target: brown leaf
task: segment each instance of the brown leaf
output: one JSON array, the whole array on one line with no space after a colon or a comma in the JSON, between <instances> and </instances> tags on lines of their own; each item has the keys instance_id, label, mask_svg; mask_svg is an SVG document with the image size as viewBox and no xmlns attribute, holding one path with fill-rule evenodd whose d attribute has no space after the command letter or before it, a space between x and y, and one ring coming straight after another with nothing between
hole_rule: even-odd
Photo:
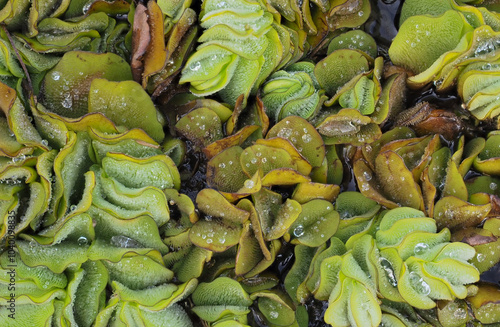
<instances>
[{"instance_id":1,"label":"brown leaf","mask_svg":"<svg viewBox=\"0 0 500 327\"><path fill-rule=\"evenodd\" d=\"M150 29L148 22L148 17L147 8L141 2L137 6L134 16L134 20L132 36L132 44L131 65L133 77L136 82L141 83L142 81L142 76L144 69L144 64L143 60L145 55L147 51L148 46L151 40Z\"/></svg>"},{"instance_id":2,"label":"brown leaf","mask_svg":"<svg viewBox=\"0 0 500 327\"><path fill-rule=\"evenodd\" d=\"M491 194L490 197L490 201L492 208L490 212L490 216L500 216L500 197Z\"/></svg>"},{"instance_id":3,"label":"brown leaf","mask_svg":"<svg viewBox=\"0 0 500 327\"><path fill-rule=\"evenodd\" d=\"M167 57L167 53L165 45L163 15L159 6L155 1L148 1L147 13L150 37L150 41L147 47L147 51L144 55L144 67L142 83L143 87L146 87L148 77L158 72L164 68Z\"/></svg>"},{"instance_id":4,"label":"brown leaf","mask_svg":"<svg viewBox=\"0 0 500 327\"><path fill-rule=\"evenodd\" d=\"M497 239L494 235L489 236L478 234L473 234L467 236L462 239L462 242L466 243L472 246L474 246L491 243L491 242L495 242Z\"/></svg>"},{"instance_id":5,"label":"brown leaf","mask_svg":"<svg viewBox=\"0 0 500 327\"><path fill-rule=\"evenodd\" d=\"M441 134L446 140L454 140L464 128L462 121L452 112L445 110L435 108L427 102L421 102L411 108L400 113L395 120L395 125L412 127L418 135Z\"/></svg>"}]
</instances>

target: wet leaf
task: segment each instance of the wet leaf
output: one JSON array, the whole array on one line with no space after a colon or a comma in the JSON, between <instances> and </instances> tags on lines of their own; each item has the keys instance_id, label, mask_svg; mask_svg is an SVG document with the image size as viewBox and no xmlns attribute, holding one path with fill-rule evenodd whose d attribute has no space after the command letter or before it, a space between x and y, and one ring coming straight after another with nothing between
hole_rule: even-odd
<instances>
[{"instance_id":1,"label":"wet leaf","mask_svg":"<svg viewBox=\"0 0 500 327\"><path fill-rule=\"evenodd\" d=\"M217 141L223 137L222 126L219 116L214 111L207 108L198 108L190 112L182 118L178 120L175 127L178 132L201 148L203 148L211 143Z\"/></svg>"},{"instance_id":2,"label":"wet leaf","mask_svg":"<svg viewBox=\"0 0 500 327\"><path fill-rule=\"evenodd\" d=\"M340 49L331 53L324 59L320 61L316 64L314 72L319 83L329 96L333 96L348 82L357 75L369 71L369 60L367 59L367 55L360 51L347 49Z\"/></svg>"},{"instance_id":3,"label":"wet leaf","mask_svg":"<svg viewBox=\"0 0 500 327\"><path fill-rule=\"evenodd\" d=\"M306 294L299 294L298 291L299 286L304 280L307 275L309 266L310 265L315 252L315 248L310 247L303 245L297 245L294 249L295 257L295 261L292 267L285 278L284 284L286 291L294 303L300 303L306 300L306 298L302 297Z\"/></svg>"},{"instance_id":4,"label":"wet leaf","mask_svg":"<svg viewBox=\"0 0 500 327\"><path fill-rule=\"evenodd\" d=\"M344 144L361 145L366 143L370 143L380 138L381 134L380 128L368 117L362 115L358 110L352 109L342 109L336 114L329 116L317 126L317 128L320 134L324 135L325 144Z\"/></svg>"},{"instance_id":5,"label":"wet leaf","mask_svg":"<svg viewBox=\"0 0 500 327\"><path fill-rule=\"evenodd\" d=\"M355 49L360 50L368 54L370 57L375 58L377 55L377 45L375 41L372 36L361 30L353 30L342 34L332 39L329 44L328 49L328 55L338 49Z\"/></svg>"},{"instance_id":6,"label":"wet leaf","mask_svg":"<svg viewBox=\"0 0 500 327\"><path fill-rule=\"evenodd\" d=\"M292 143L300 154L310 163L313 168L321 166L325 156L325 148L321 137L313 126L304 119L296 116L290 116L280 121L271 128L266 136L267 140L276 137L280 137L286 139Z\"/></svg>"},{"instance_id":7,"label":"wet leaf","mask_svg":"<svg viewBox=\"0 0 500 327\"><path fill-rule=\"evenodd\" d=\"M51 70L47 74L44 80L43 85L44 104L48 110L64 117L75 118L81 117L89 112L88 102L91 83L95 78L104 78L110 81L122 81L131 79L132 77L129 65L120 57L112 53L100 54L78 51L72 51L66 53L58 64Z\"/></svg>"},{"instance_id":8,"label":"wet leaf","mask_svg":"<svg viewBox=\"0 0 500 327\"><path fill-rule=\"evenodd\" d=\"M240 157L243 152L242 148L238 146L233 146L219 153L210 160L207 165L207 184L212 187L224 192L237 192L242 187L249 176L245 172L240 164Z\"/></svg>"},{"instance_id":9,"label":"wet leaf","mask_svg":"<svg viewBox=\"0 0 500 327\"><path fill-rule=\"evenodd\" d=\"M243 144L251 135L259 129L259 127L255 125L250 125L242 128L241 130L234 134L216 141L212 143L207 145L203 150L203 152L208 158L212 158L220 153L224 150L234 146L239 146Z\"/></svg>"},{"instance_id":10,"label":"wet leaf","mask_svg":"<svg viewBox=\"0 0 500 327\"><path fill-rule=\"evenodd\" d=\"M224 198L222 194L212 189L204 189L199 192L197 196L196 202L200 210L201 210L206 214L210 216L219 217L227 219L236 223L243 224L249 217L249 213L244 210L242 210L231 204Z\"/></svg>"},{"instance_id":11,"label":"wet leaf","mask_svg":"<svg viewBox=\"0 0 500 327\"><path fill-rule=\"evenodd\" d=\"M300 215L290 227L288 236L287 234L284 239L291 238L291 244L301 244L313 247L317 247L324 243L334 235L337 230L339 222L339 216L337 212L333 210L333 206L330 202L323 200L317 199L308 202L302 205L302 211Z\"/></svg>"},{"instance_id":12,"label":"wet leaf","mask_svg":"<svg viewBox=\"0 0 500 327\"><path fill-rule=\"evenodd\" d=\"M480 284L478 292L475 296L468 298L468 301L472 304L472 308L475 316L480 322L485 324L496 323L500 321L498 307L500 300L500 292L497 286L486 284Z\"/></svg>"},{"instance_id":13,"label":"wet leaf","mask_svg":"<svg viewBox=\"0 0 500 327\"><path fill-rule=\"evenodd\" d=\"M257 298L257 304L260 311L262 313L269 324L280 326L289 326L295 322L295 311L293 305L285 294L277 291L263 291L252 294L252 298Z\"/></svg>"},{"instance_id":14,"label":"wet leaf","mask_svg":"<svg viewBox=\"0 0 500 327\"><path fill-rule=\"evenodd\" d=\"M500 155L498 144L500 144L500 135L493 134L487 138L487 139L483 149L473 161L474 167L481 172L492 175L498 175L499 173L497 168Z\"/></svg>"},{"instance_id":15,"label":"wet leaf","mask_svg":"<svg viewBox=\"0 0 500 327\"><path fill-rule=\"evenodd\" d=\"M230 314L245 314L250 312L249 307L253 302L238 282L226 277L220 277L209 283L201 283L196 289L192 296L192 299L195 306L192 310L200 317L204 320L212 322L216 321L223 316Z\"/></svg>"},{"instance_id":16,"label":"wet leaf","mask_svg":"<svg viewBox=\"0 0 500 327\"><path fill-rule=\"evenodd\" d=\"M491 209L491 204L481 205L475 205L471 204L452 196L447 196L437 202L434 209L434 218L435 218L439 228L447 227L451 229L458 229L477 226L488 214Z\"/></svg>"},{"instance_id":17,"label":"wet leaf","mask_svg":"<svg viewBox=\"0 0 500 327\"><path fill-rule=\"evenodd\" d=\"M350 237L363 231L370 227L371 223L370 222L379 211L380 207L377 202L370 199L357 192L342 192L338 197L335 206L335 210L339 213L340 219L339 226L334 236L338 238L344 242L346 242Z\"/></svg>"},{"instance_id":18,"label":"wet leaf","mask_svg":"<svg viewBox=\"0 0 500 327\"><path fill-rule=\"evenodd\" d=\"M90 92L88 100L89 104L89 112L101 112L118 125L124 126L130 129L135 127L139 127L145 131L157 142L161 142L165 136L161 122L159 121L157 111L148 94L144 91L140 85L132 81L114 82L103 79L94 79L90 86Z\"/></svg>"},{"instance_id":19,"label":"wet leaf","mask_svg":"<svg viewBox=\"0 0 500 327\"><path fill-rule=\"evenodd\" d=\"M296 186L292 195L292 198L302 204L306 203L314 199L323 199L332 202L337 198L337 195L339 195L340 189L337 185L318 183L309 182L305 183L301 183Z\"/></svg>"},{"instance_id":20,"label":"wet leaf","mask_svg":"<svg viewBox=\"0 0 500 327\"><path fill-rule=\"evenodd\" d=\"M416 74L421 73L428 69L434 64L442 54L454 49L459 43L462 36L467 32L471 31L471 27L459 13L452 10L444 12L441 16L436 17L416 16L410 17L401 25L400 30L390 47L389 54L393 63L406 68ZM435 42L442 39L447 42Z\"/></svg>"}]
</instances>

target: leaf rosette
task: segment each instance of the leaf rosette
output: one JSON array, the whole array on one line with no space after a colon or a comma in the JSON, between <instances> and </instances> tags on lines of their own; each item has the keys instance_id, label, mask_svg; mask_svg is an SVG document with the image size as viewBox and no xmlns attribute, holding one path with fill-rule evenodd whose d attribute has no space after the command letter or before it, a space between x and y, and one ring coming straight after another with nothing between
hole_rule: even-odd
<instances>
[{"instance_id":1,"label":"leaf rosette","mask_svg":"<svg viewBox=\"0 0 500 327\"><path fill-rule=\"evenodd\" d=\"M463 243L450 243L450 232L446 228L437 233L436 222L431 218L426 218L422 212L411 208L397 208L382 213L375 218L377 227L372 229L369 233L357 238L355 242L347 241L347 247L337 238L332 238L330 247L319 248L310 261L309 274L306 267L305 281L298 286L297 299L301 301L299 294L310 292L318 299L328 299L329 305L325 313L325 321L333 326L357 325L378 326L383 318L380 298L384 298L385 319L392 319L387 313L389 301L407 303L416 308L429 309L436 306L435 300L445 299L450 300L457 298L464 299L467 295L466 285L479 281L479 271L467 261L474 257L476 251L470 246ZM295 273L296 267L304 264L305 257L297 257L293 267L289 274Z\"/></svg>"},{"instance_id":2,"label":"leaf rosette","mask_svg":"<svg viewBox=\"0 0 500 327\"><path fill-rule=\"evenodd\" d=\"M311 119L318 112L326 98L314 75L314 64L307 62L300 62L289 66L284 70L277 71L270 76L262 87L261 98L266 109L266 113L276 121L279 121L284 118L292 115L299 116L306 119Z\"/></svg>"},{"instance_id":3,"label":"leaf rosette","mask_svg":"<svg viewBox=\"0 0 500 327\"><path fill-rule=\"evenodd\" d=\"M180 83L191 83L190 91L199 96L209 95L218 92L222 99L229 104L234 105L238 97L243 94L243 103L245 104L250 93L256 93L257 89L265 79L277 68L283 65L291 46L289 32L275 24L273 16L264 5L259 2L241 0L221 3L217 1L204 1L200 18L201 26L206 29L198 41L202 43L194 54L189 58L183 71Z\"/></svg>"},{"instance_id":4,"label":"leaf rosette","mask_svg":"<svg viewBox=\"0 0 500 327\"><path fill-rule=\"evenodd\" d=\"M478 8L468 5L458 5L455 1L426 2L424 6L416 1L405 2L402 10L400 31L389 49L390 58L394 63L411 71L415 75L408 78L409 86L417 88L434 81L438 91L444 91L456 86L465 106L476 119L481 120L497 117L499 112L496 102L497 87L497 72L499 28L499 21L497 15L484 8ZM446 40L446 42L437 42L437 40Z\"/></svg>"},{"instance_id":5,"label":"leaf rosette","mask_svg":"<svg viewBox=\"0 0 500 327\"><path fill-rule=\"evenodd\" d=\"M7 236L7 220L9 215L15 218L16 228L9 235L17 234L15 256L24 291L17 301L20 319L26 319L35 313L40 321L59 321L63 324L90 326L95 323L105 325L109 320L125 315L139 316L152 323L158 319L173 317L189 327L191 323L184 310L174 303L190 293L197 283L191 278L200 275L192 272L178 274L188 283L179 287L168 283L175 275L167 266L182 272L182 265L176 265L171 256L163 258L170 250L162 239L184 229L175 227L183 224L188 225L197 219L192 203L175 192L180 186L180 175L172 159L163 154L163 149L144 130L133 128L129 130L118 127L101 113L91 114L78 119L65 118L44 110L41 105L32 104L31 110L37 124L37 130L29 121L27 111L11 91L12 98L3 108L7 115L3 132L14 131L14 136L2 145L2 231L3 239ZM105 288L108 282L118 294L107 301ZM179 217L170 213L169 205L178 207L183 214ZM5 250L2 256L2 267L6 270L9 259ZM142 300L154 292L159 303ZM162 293L165 287L171 288L174 299ZM27 145L14 147L19 140ZM138 269L145 269L143 274L137 275ZM172 225L169 235L164 232ZM131 323L128 317L122 323ZM50 150L52 146L60 151Z\"/></svg>"}]
</instances>

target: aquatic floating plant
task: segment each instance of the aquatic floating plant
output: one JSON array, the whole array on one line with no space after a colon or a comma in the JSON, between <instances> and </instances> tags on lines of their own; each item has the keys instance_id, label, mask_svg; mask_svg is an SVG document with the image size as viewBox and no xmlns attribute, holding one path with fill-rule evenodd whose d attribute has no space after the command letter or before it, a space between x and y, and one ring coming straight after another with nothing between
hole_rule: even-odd
<instances>
[{"instance_id":1,"label":"aquatic floating plant","mask_svg":"<svg viewBox=\"0 0 500 327\"><path fill-rule=\"evenodd\" d=\"M499 284L488 283L500 260L500 150L498 84L499 6L491 1L405 1L401 4L400 29L389 47L381 43L373 28L375 14L370 1L214 0L87 1L39 2L6 0L0 11L0 242L0 321L10 326L277 326L304 327L317 323L335 326L454 326L499 324ZM422 96L413 99L425 87L444 95L457 93L457 101Z\"/></svg>"}]
</instances>

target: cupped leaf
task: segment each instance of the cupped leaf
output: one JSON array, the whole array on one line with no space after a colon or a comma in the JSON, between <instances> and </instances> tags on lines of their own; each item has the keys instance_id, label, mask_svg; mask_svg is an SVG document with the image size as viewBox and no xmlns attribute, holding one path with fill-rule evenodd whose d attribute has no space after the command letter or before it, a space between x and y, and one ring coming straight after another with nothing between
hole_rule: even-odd
<instances>
[{"instance_id":1,"label":"cupped leaf","mask_svg":"<svg viewBox=\"0 0 500 327\"><path fill-rule=\"evenodd\" d=\"M395 64L406 68L414 73L418 74L423 72L432 66L435 61L444 53L452 50L459 44L460 40L465 33L469 32L472 28L460 14L453 10L448 10L438 17L422 16L415 16L407 18L400 28L400 30L390 47L389 52L391 59ZM437 40L447 40L444 42L437 42Z\"/></svg>"},{"instance_id":2,"label":"cupped leaf","mask_svg":"<svg viewBox=\"0 0 500 327\"><path fill-rule=\"evenodd\" d=\"M495 134L491 134L487 139L483 149L473 161L474 167L480 172L492 175L499 175L497 167L498 161L500 157L499 147L500 141L500 135Z\"/></svg>"},{"instance_id":3,"label":"cupped leaf","mask_svg":"<svg viewBox=\"0 0 500 327\"><path fill-rule=\"evenodd\" d=\"M339 222L339 214L333 209L333 205L329 202L324 200L317 199L308 202L302 205L302 211L299 216L290 227L289 232L285 237L285 239L291 237L291 244L301 244L313 247L318 247L332 237L337 230Z\"/></svg>"},{"instance_id":4,"label":"cupped leaf","mask_svg":"<svg viewBox=\"0 0 500 327\"><path fill-rule=\"evenodd\" d=\"M305 279L308 273L308 270L314 256L315 248L299 244L300 245L295 246L294 252L295 256L295 261L292 267L285 278L284 284L287 292L290 297L295 303L302 302L306 300L308 294L302 293L303 289L299 286Z\"/></svg>"},{"instance_id":5,"label":"cupped leaf","mask_svg":"<svg viewBox=\"0 0 500 327\"><path fill-rule=\"evenodd\" d=\"M377 55L377 45L375 41L372 36L361 30L353 30L342 34L332 39L329 44L328 49L328 55L338 49L355 49L360 50L366 53L374 59Z\"/></svg>"},{"instance_id":6,"label":"cupped leaf","mask_svg":"<svg viewBox=\"0 0 500 327\"><path fill-rule=\"evenodd\" d=\"M150 255L141 255L130 253L117 262L113 262L106 260L101 261L106 267L109 273L109 279L112 281L117 281L132 289L142 289L170 281L174 276L173 272L166 268L165 267L161 259L161 255L155 251L151 251ZM137 274L137 271L141 271L141 274Z\"/></svg>"},{"instance_id":7,"label":"cupped leaf","mask_svg":"<svg viewBox=\"0 0 500 327\"><path fill-rule=\"evenodd\" d=\"M302 204L306 203L314 199L323 199L332 202L336 199L339 194L340 190L338 185L309 182L307 183L301 183L296 186L292 195L292 198Z\"/></svg>"},{"instance_id":8,"label":"cupped leaf","mask_svg":"<svg viewBox=\"0 0 500 327\"><path fill-rule=\"evenodd\" d=\"M326 117L317 127L320 134L324 136L325 144L341 144L345 143L355 145L360 145L372 142L380 138L381 134L380 128L368 117L364 116L356 109L342 109L336 114Z\"/></svg>"},{"instance_id":9,"label":"cupped leaf","mask_svg":"<svg viewBox=\"0 0 500 327\"><path fill-rule=\"evenodd\" d=\"M336 282L338 270L340 270L340 265L339 256L343 255L347 251L344 244L337 238L334 237L330 239L330 247L323 246L319 247L314 256L311 263L305 285L309 291L313 293L314 297L319 300L326 300L331 292ZM333 269L333 262L337 263L337 269ZM333 259L335 257L338 259Z\"/></svg>"},{"instance_id":10,"label":"cupped leaf","mask_svg":"<svg viewBox=\"0 0 500 327\"><path fill-rule=\"evenodd\" d=\"M261 98L266 110L266 113L276 121L292 115L299 116L308 119L312 118L317 112L326 98L322 89L320 89L313 72L314 64L307 62L300 62L292 65L283 70L275 72L262 87L262 91Z\"/></svg>"},{"instance_id":11,"label":"cupped leaf","mask_svg":"<svg viewBox=\"0 0 500 327\"><path fill-rule=\"evenodd\" d=\"M192 299L194 306L193 311L204 320L211 322L214 322L227 315L236 314L245 314L250 312L249 307L253 302L248 295L243 289L239 283L232 279L225 277L220 277L209 283L200 283L192 295Z\"/></svg>"},{"instance_id":12,"label":"cupped leaf","mask_svg":"<svg viewBox=\"0 0 500 327\"><path fill-rule=\"evenodd\" d=\"M82 245L69 243L70 242L60 244L47 246L41 245L34 241L29 242L20 240L16 242L21 258L25 264L31 267L38 266L44 266L56 273L61 273L70 265L78 265L88 260L87 252L88 248L87 244Z\"/></svg>"},{"instance_id":13,"label":"cupped leaf","mask_svg":"<svg viewBox=\"0 0 500 327\"><path fill-rule=\"evenodd\" d=\"M357 192L342 192L339 196L335 204L335 210L339 213L340 219L339 226L334 236L345 242L353 235L366 231L371 228L375 215L379 212L380 208L376 201L374 201Z\"/></svg>"},{"instance_id":14,"label":"cupped leaf","mask_svg":"<svg viewBox=\"0 0 500 327\"><path fill-rule=\"evenodd\" d=\"M212 187L224 192L236 192L243 186L248 177L240 163L240 159L243 149L238 146L233 146L219 153L207 162L207 184Z\"/></svg>"},{"instance_id":15,"label":"cupped leaf","mask_svg":"<svg viewBox=\"0 0 500 327\"><path fill-rule=\"evenodd\" d=\"M242 231L242 227L240 224L236 224L230 221L218 218L214 218L210 220L200 220L190 229L190 240L196 245L210 251L218 252L222 252L235 245L238 244Z\"/></svg>"},{"instance_id":16,"label":"cupped leaf","mask_svg":"<svg viewBox=\"0 0 500 327\"><path fill-rule=\"evenodd\" d=\"M447 227L451 229L458 229L476 226L487 216L491 209L491 204L479 205L474 205L453 196L447 196L437 202L434 209L434 218L435 218L439 228Z\"/></svg>"},{"instance_id":17,"label":"cupped leaf","mask_svg":"<svg viewBox=\"0 0 500 327\"><path fill-rule=\"evenodd\" d=\"M325 58L316 64L314 72L319 83L329 96L334 96L346 83L359 74L366 73L369 69L369 60L367 59L367 55L360 51L348 49L340 49L331 53Z\"/></svg>"},{"instance_id":18,"label":"cupped leaf","mask_svg":"<svg viewBox=\"0 0 500 327\"><path fill-rule=\"evenodd\" d=\"M199 108L192 111L182 118L176 123L176 128L179 133L193 142L201 148L222 138L222 125L219 116L214 111L207 108Z\"/></svg>"},{"instance_id":19,"label":"cupped leaf","mask_svg":"<svg viewBox=\"0 0 500 327\"><path fill-rule=\"evenodd\" d=\"M474 296L468 298L468 302L472 304L472 309L476 318L483 324L498 323L500 319L498 307L500 302L500 292L497 286L486 284L481 284L479 287L478 293Z\"/></svg>"},{"instance_id":20,"label":"cupped leaf","mask_svg":"<svg viewBox=\"0 0 500 327\"><path fill-rule=\"evenodd\" d=\"M275 169L286 168L296 169L297 165L294 161L289 153L285 150L264 145L255 144L245 149L241 154L240 161L244 171L249 177L254 175L258 170L264 175Z\"/></svg>"},{"instance_id":21,"label":"cupped leaf","mask_svg":"<svg viewBox=\"0 0 500 327\"><path fill-rule=\"evenodd\" d=\"M115 153L108 153L107 157L102 160L102 166L107 175L112 177L127 187L134 188L140 188L149 186L153 186L162 189L171 188L180 189L180 176L176 166L169 157L162 155L154 156L147 158L134 158L123 154Z\"/></svg>"},{"instance_id":22,"label":"cupped leaf","mask_svg":"<svg viewBox=\"0 0 500 327\"><path fill-rule=\"evenodd\" d=\"M303 118L296 116L291 116L282 120L273 126L269 131L266 136L267 139L278 137L286 139L292 143L299 153L310 163L313 168L321 166L325 157L325 147L321 137L314 127Z\"/></svg>"},{"instance_id":23,"label":"cupped leaf","mask_svg":"<svg viewBox=\"0 0 500 327\"><path fill-rule=\"evenodd\" d=\"M253 124L245 126L240 130L232 135L216 141L206 146L203 151L207 158L211 158L215 156L225 150L231 147L235 146L239 146L246 142L253 134L259 132L259 126ZM227 124L225 129L228 129Z\"/></svg>"},{"instance_id":24,"label":"cupped leaf","mask_svg":"<svg viewBox=\"0 0 500 327\"><path fill-rule=\"evenodd\" d=\"M226 200L222 194L212 189L203 189L198 193L196 201L199 209L205 213L209 216L218 217L226 219L235 223L241 224L245 222L249 217L249 213L231 204Z\"/></svg>"},{"instance_id":25,"label":"cupped leaf","mask_svg":"<svg viewBox=\"0 0 500 327\"><path fill-rule=\"evenodd\" d=\"M101 54L79 51L71 51L66 53L58 64L51 70L47 74L43 84L44 105L51 111L65 117L76 118L80 117L88 113L88 99L92 80L96 78L104 78L111 81L120 81L132 79L130 67L123 59L116 55L111 53Z\"/></svg>"},{"instance_id":26,"label":"cupped leaf","mask_svg":"<svg viewBox=\"0 0 500 327\"><path fill-rule=\"evenodd\" d=\"M157 142L161 142L165 136L162 125L159 120L157 111L149 96L138 83L131 81L115 82L99 78L95 78L90 85L88 100L88 112L101 112L118 125L124 126L130 129L138 127L144 130Z\"/></svg>"},{"instance_id":27,"label":"cupped leaf","mask_svg":"<svg viewBox=\"0 0 500 327\"><path fill-rule=\"evenodd\" d=\"M263 291L261 292L253 293L251 298L257 298L257 304L260 311L264 316L267 322L275 326L288 326L292 325L295 321L295 311L292 304L285 294L280 293L276 291Z\"/></svg>"},{"instance_id":28,"label":"cupped leaf","mask_svg":"<svg viewBox=\"0 0 500 327\"><path fill-rule=\"evenodd\" d=\"M342 280L338 283L329 300L329 306L325 313L325 321L333 326L359 325L368 326L379 326L382 316L381 311L374 296L367 290L365 286L353 279L341 275Z\"/></svg>"}]
</instances>

